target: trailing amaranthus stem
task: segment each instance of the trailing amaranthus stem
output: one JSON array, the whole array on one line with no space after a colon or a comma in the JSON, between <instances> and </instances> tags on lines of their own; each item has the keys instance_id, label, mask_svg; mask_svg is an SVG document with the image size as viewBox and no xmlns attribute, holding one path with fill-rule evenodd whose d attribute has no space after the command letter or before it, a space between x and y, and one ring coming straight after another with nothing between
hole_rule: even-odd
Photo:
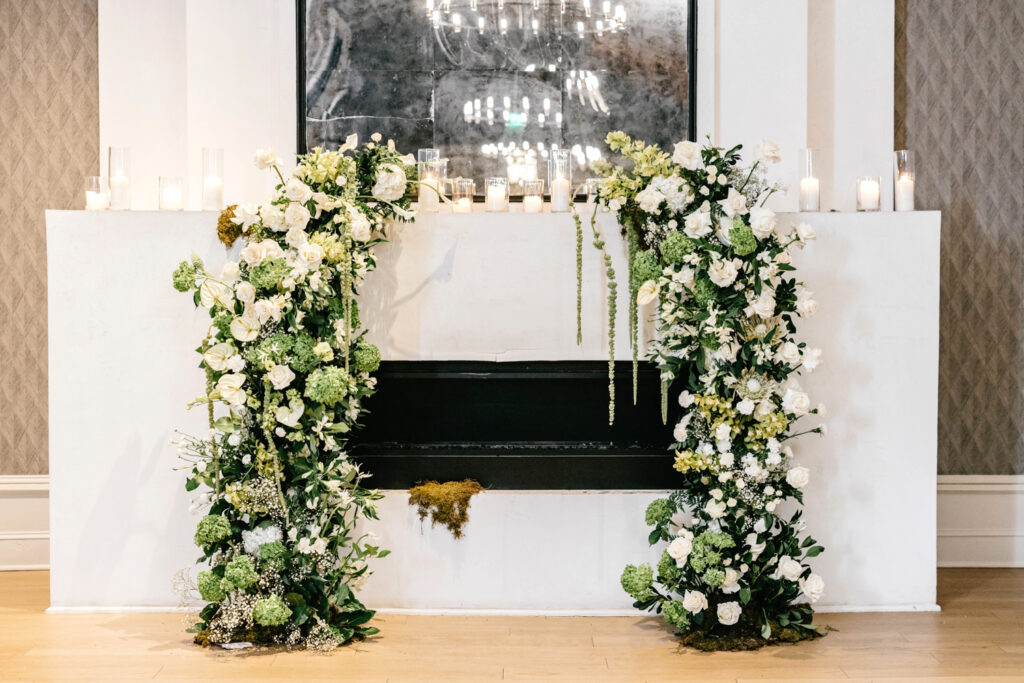
<instances>
[{"instance_id":1,"label":"trailing amaranthus stem","mask_svg":"<svg viewBox=\"0 0 1024 683\"><path fill-rule=\"evenodd\" d=\"M575 227L576 237L576 333L577 346L582 344L582 265L583 257L582 253L583 245L583 235L582 222L575 204L575 194L579 193L583 187L582 185L570 199L570 206ZM595 201L594 206L595 215L597 208L597 204Z\"/></svg>"},{"instance_id":2,"label":"trailing amaranthus stem","mask_svg":"<svg viewBox=\"0 0 1024 683\"><path fill-rule=\"evenodd\" d=\"M634 259L639 247L637 234L627 225L629 284L629 324L630 342L632 357L632 384L633 404L636 405L638 394L638 311L637 296L639 287L634 274Z\"/></svg>"},{"instance_id":3,"label":"trailing amaranthus stem","mask_svg":"<svg viewBox=\"0 0 1024 683\"><path fill-rule=\"evenodd\" d=\"M266 439L268 450L272 455L274 467L274 477L279 503L281 507L285 523L285 527L289 525L289 517L288 508L282 487L283 467L280 461L278 449L275 447L273 435L270 429L267 425L264 418L263 425L264 438ZM270 404L272 395L272 382L264 380L264 390L263 405L266 406Z\"/></svg>"},{"instance_id":4,"label":"trailing amaranthus stem","mask_svg":"<svg viewBox=\"0 0 1024 683\"><path fill-rule=\"evenodd\" d=\"M591 227L594 247L602 252L607 280L608 300L608 324L609 344L608 348L609 358L608 376L609 380L609 425L614 424L615 402L615 387L614 383L615 367L615 323L617 312L617 283L611 257L607 250L606 244L597 226L595 210L591 217Z\"/></svg>"}]
</instances>

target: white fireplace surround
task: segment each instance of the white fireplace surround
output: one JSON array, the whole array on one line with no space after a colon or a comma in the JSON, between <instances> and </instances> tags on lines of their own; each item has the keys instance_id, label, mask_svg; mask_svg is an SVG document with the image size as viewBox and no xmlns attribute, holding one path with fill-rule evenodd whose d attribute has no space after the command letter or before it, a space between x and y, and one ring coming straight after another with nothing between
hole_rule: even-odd
<instances>
[{"instance_id":1,"label":"white fireplace surround","mask_svg":"<svg viewBox=\"0 0 1024 683\"><path fill-rule=\"evenodd\" d=\"M180 606L170 578L198 555L191 541L194 523L170 438L175 428L202 434L203 414L183 408L203 387L192 349L204 330L206 314L170 287L170 272L194 250L215 267L225 258L214 231L215 214L158 212L49 212L48 221L50 408L50 520L51 609L55 611L166 610ZM935 609L936 463L939 214L933 212L804 215L820 235L795 261L820 303L820 312L801 326L801 338L824 349L824 364L804 382L812 396L829 406L829 438L802 438L796 445L797 455L814 473L806 495L806 520L827 551L812 563L829 584L822 608L836 610ZM396 233L394 242L379 248L380 266L365 287L366 322L388 357L458 358L473 352L496 358L602 357L603 280L588 242L584 293L587 346L575 347L574 229L568 215L433 215ZM455 543L445 531L420 524L403 491L388 492L374 529L394 554L380 561L362 594L370 607L421 612L464 611L485 613L624 614L632 610L617 581L623 565L655 558L647 546L643 510L658 491L488 491L473 499L466 537ZM622 240L612 239L619 272L625 274ZM615 228L605 215L601 222L610 238Z\"/></svg>"}]
</instances>

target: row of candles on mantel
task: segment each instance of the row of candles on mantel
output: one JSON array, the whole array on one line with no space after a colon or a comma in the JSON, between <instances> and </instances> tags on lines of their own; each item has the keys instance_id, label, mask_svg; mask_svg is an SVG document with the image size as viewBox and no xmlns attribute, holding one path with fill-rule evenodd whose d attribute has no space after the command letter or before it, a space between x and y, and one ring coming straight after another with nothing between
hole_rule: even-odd
<instances>
[{"instance_id":1,"label":"row of candles on mantel","mask_svg":"<svg viewBox=\"0 0 1024 683\"><path fill-rule=\"evenodd\" d=\"M441 158L440 149L419 149L417 155L419 184L418 208L421 212L438 213L442 202L441 195L449 195L452 213L471 213L477 186L473 179L461 178L447 179L447 159ZM552 213L569 212L572 193L571 150L565 149L551 150L548 159L548 185L550 197L550 209ZM485 180L484 197L484 209L489 212L509 212L510 179L506 177L490 177ZM544 203L544 179L523 179L516 180L517 185L522 188L523 213L541 213ZM592 198L600 179L588 179L586 185L589 202Z\"/></svg>"},{"instance_id":2,"label":"row of candles on mantel","mask_svg":"<svg viewBox=\"0 0 1024 683\"><path fill-rule=\"evenodd\" d=\"M131 210L130 147L112 147L108 151L108 168L109 182L105 183L101 176L87 176L85 180L85 210ZM223 209L223 148L202 148L203 181L201 191L202 201L201 206L203 211L219 211ZM179 176L159 176L159 210L179 211L184 210L185 190L183 179Z\"/></svg>"},{"instance_id":3,"label":"row of candles on mantel","mask_svg":"<svg viewBox=\"0 0 1024 683\"><path fill-rule=\"evenodd\" d=\"M894 211L914 211L914 188L915 182L914 153L909 150L896 150L894 154ZM820 183L817 174L816 150L806 149L801 152L801 174L799 204L800 212L816 212L820 210ZM881 211L881 178L877 176L863 176L856 179L856 211Z\"/></svg>"}]
</instances>

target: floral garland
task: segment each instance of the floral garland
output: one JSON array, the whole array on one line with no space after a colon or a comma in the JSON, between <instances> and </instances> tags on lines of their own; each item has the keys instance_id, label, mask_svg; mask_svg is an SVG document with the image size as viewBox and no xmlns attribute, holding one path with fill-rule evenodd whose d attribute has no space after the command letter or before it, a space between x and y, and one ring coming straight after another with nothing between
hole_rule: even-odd
<instances>
[{"instance_id":1,"label":"floral garland","mask_svg":"<svg viewBox=\"0 0 1024 683\"><path fill-rule=\"evenodd\" d=\"M281 174L281 162L270 149L256 153L257 166L275 171L280 181L269 204L228 208L224 217L237 226L244 242L239 261L229 261L214 275L197 256L182 262L172 276L175 289L193 294L195 304L208 310L212 322L197 350L206 376L206 392L191 405L206 405L211 430L206 438L182 437L179 448L188 470L187 491L202 490L196 505L208 508L193 537L208 567L197 575L197 590L206 604L194 629L197 642L222 644L238 642L297 645L324 650L377 631L366 625L373 615L353 594L369 575L368 560L386 555L371 534L355 532L358 518L376 518L374 503L381 494L362 485L366 475L347 456L344 437L357 425L363 399L374 392L380 351L365 341L355 296L367 273L375 267L373 246L384 241L390 220L412 220L406 190L414 174L413 164L377 135L360 149L354 135L333 153L317 149L303 156L288 179Z\"/></svg>"},{"instance_id":2,"label":"floral garland","mask_svg":"<svg viewBox=\"0 0 1024 683\"><path fill-rule=\"evenodd\" d=\"M783 442L800 434L825 432L823 425L796 432L793 424L810 414L823 413L823 406L813 408L794 375L817 368L822 353L794 340L796 318L813 314L818 307L809 289L792 277L790 250L816 237L810 226L784 227L764 202L780 187L766 181L764 165L778 160L778 147L762 140L756 162L748 169L740 166L739 146L727 150L686 141L676 144L673 155L617 132L609 134L606 142L629 163L605 168L598 201L616 215L630 243L630 289L639 307L656 303L657 328L647 357L659 367L664 392L676 390L683 415L673 429L676 470L683 476L679 491L653 502L645 512L652 544L668 542L657 566L627 566L620 581L639 609L655 609L694 646L710 649L759 646L775 639L793 640L816 636L811 605L823 592L824 582L806 563L824 549L802 533L801 510L786 516L779 506L788 497L800 503L810 472L792 463L793 453Z\"/></svg>"}]
</instances>

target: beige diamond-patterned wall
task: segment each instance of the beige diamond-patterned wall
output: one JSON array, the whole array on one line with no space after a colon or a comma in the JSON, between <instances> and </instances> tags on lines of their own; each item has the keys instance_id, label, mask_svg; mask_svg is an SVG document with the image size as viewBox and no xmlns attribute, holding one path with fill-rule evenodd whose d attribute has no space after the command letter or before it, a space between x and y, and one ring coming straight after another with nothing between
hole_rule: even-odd
<instances>
[{"instance_id":1,"label":"beige diamond-patterned wall","mask_svg":"<svg viewBox=\"0 0 1024 683\"><path fill-rule=\"evenodd\" d=\"M48 466L47 403L47 297L44 210L49 208L60 209L82 208L84 176L98 174L98 73L96 0L0 0L0 245L0 378L0 475L47 473Z\"/></svg>"},{"instance_id":2,"label":"beige diamond-patterned wall","mask_svg":"<svg viewBox=\"0 0 1024 683\"><path fill-rule=\"evenodd\" d=\"M896 22L896 146L917 152L917 208L942 210L939 414L939 472L943 474L1024 474L1024 261L1024 6L1022 0L898 0ZM906 401L915 401L914 387L906 387Z\"/></svg>"}]
</instances>

